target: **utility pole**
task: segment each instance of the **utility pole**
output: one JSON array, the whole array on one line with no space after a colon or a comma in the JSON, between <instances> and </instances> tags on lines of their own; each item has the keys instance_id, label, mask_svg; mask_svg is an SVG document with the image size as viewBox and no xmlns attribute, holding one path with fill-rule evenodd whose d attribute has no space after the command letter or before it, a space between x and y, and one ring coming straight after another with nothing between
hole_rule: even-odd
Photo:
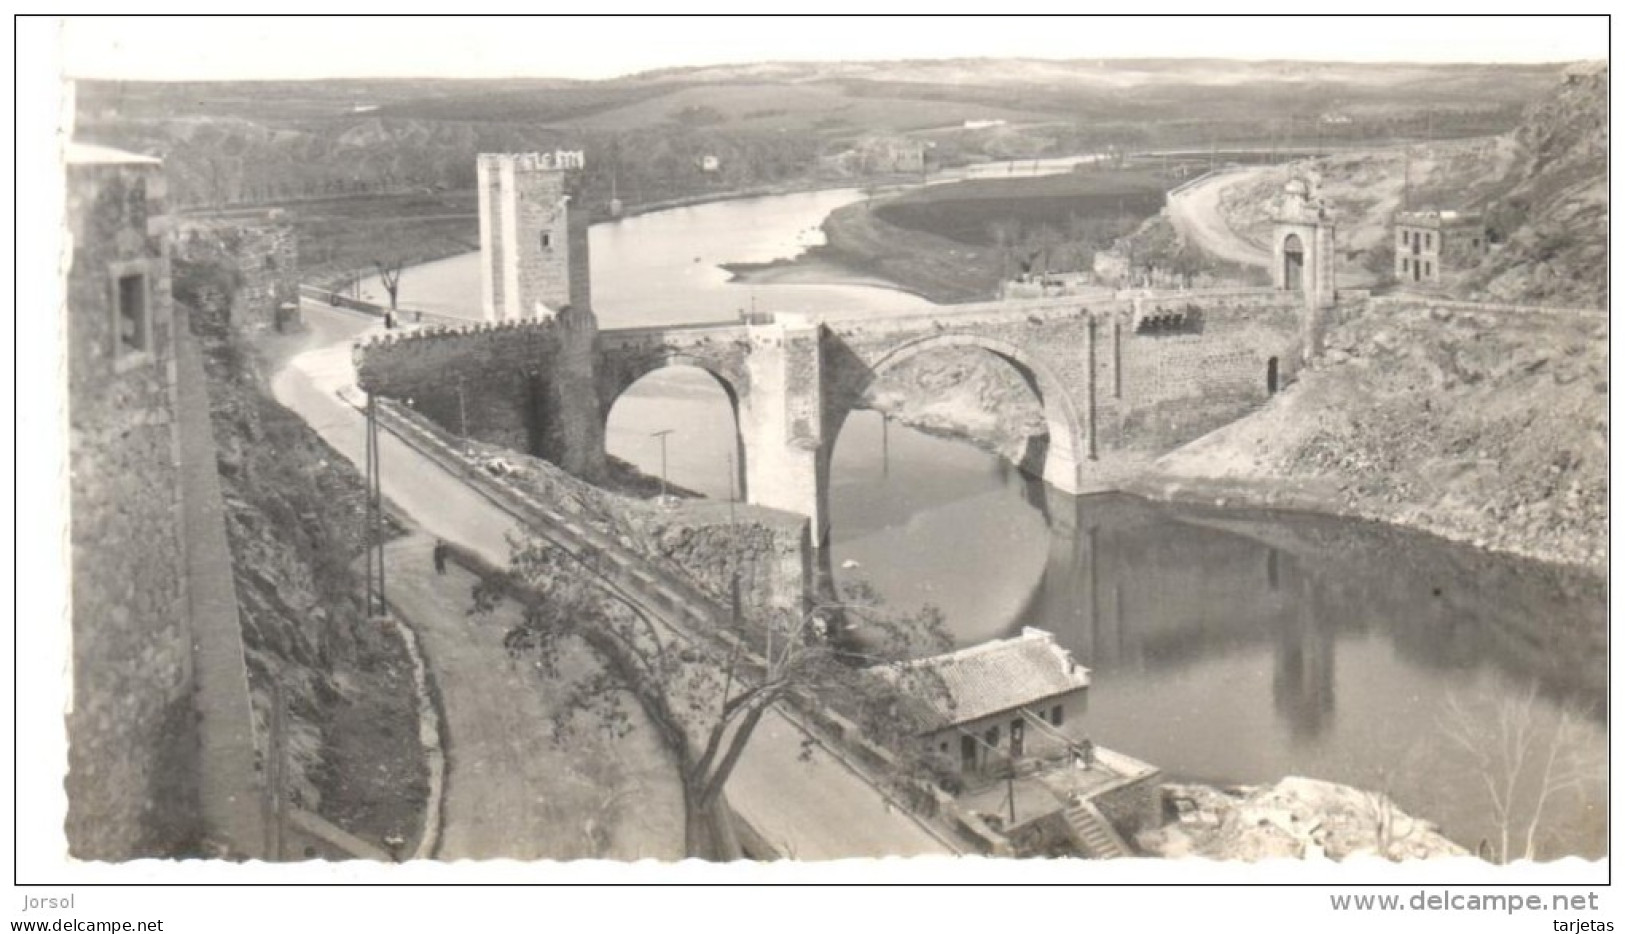
<instances>
[{"instance_id":1,"label":"utility pole","mask_svg":"<svg viewBox=\"0 0 1625 934\"><path fill-rule=\"evenodd\" d=\"M285 703L280 675L274 674L270 683L271 703L267 756L264 773L266 856L271 862L284 860L285 801Z\"/></svg>"},{"instance_id":2,"label":"utility pole","mask_svg":"<svg viewBox=\"0 0 1625 934\"><path fill-rule=\"evenodd\" d=\"M651 437L659 438L661 447L661 477L660 500L663 504L667 497L667 436L673 433L674 429L666 429L651 433Z\"/></svg>"},{"instance_id":3,"label":"utility pole","mask_svg":"<svg viewBox=\"0 0 1625 934\"><path fill-rule=\"evenodd\" d=\"M1404 168L1402 198L1403 210L1409 211L1411 207L1410 201L1411 155L1411 149L1408 145L1404 151Z\"/></svg>"},{"instance_id":4,"label":"utility pole","mask_svg":"<svg viewBox=\"0 0 1625 934\"><path fill-rule=\"evenodd\" d=\"M382 528L381 466L376 398L369 394L366 411L366 500L367 506L365 539L366 543L366 614L372 617L374 610L374 571L376 570L377 615L386 614L385 587L384 546ZM376 547L376 569L374 556Z\"/></svg>"},{"instance_id":5,"label":"utility pole","mask_svg":"<svg viewBox=\"0 0 1625 934\"><path fill-rule=\"evenodd\" d=\"M734 458L734 452L731 447L727 452L729 490L729 523L731 528L736 521L736 495L737 473Z\"/></svg>"},{"instance_id":6,"label":"utility pole","mask_svg":"<svg viewBox=\"0 0 1625 934\"><path fill-rule=\"evenodd\" d=\"M466 400L465 396L466 380L463 376L459 376L457 388L459 407L459 433L466 442L468 438L466 415Z\"/></svg>"},{"instance_id":7,"label":"utility pole","mask_svg":"<svg viewBox=\"0 0 1625 934\"><path fill-rule=\"evenodd\" d=\"M882 477L889 477L889 414L882 410L882 466L883 466Z\"/></svg>"}]
</instances>

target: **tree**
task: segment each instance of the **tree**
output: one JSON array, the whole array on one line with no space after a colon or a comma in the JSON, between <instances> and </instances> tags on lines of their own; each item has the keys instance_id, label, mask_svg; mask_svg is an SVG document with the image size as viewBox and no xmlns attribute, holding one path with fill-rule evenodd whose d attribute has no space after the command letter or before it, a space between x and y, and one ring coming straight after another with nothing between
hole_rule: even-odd
<instances>
[{"instance_id":1,"label":"tree","mask_svg":"<svg viewBox=\"0 0 1625 934\"><path fill-rule=\"evenodd\" d=\"M1607 774L1605 765L1596 761L1582 741L1584 716L1569 704L1558 707L1547 723L1534 684L1518 695L1476 699L1470 704L1453 694L1447 698L1441 720L1448 742L1467 757L1478 775L1498 839L1492 842L1492 857L1499 862L1537 858L1540 831L1554 799L1579 792L1587 782L1598 781Z\"/></svg>"},{"instance_id":2,"label":"tree","mask_svg":"<svg viewBox=\"0 0 1625 934\"><path fill-rule=\"evenodd\" d=\"M403 252L397 251L390 254L388 259L374 259L373 264L377 271L381 282L389 297L391 311L397 310L398 293L401 275L407 263Z\"/></svg>"},{"instance_id":3,"label":"tree","mask_svg":"<svg viewBox=\"0 0 1625 934\"><path fill-rule=\"evenodd\" d=\"M939 613L929 608L910 618L881 613L871 594L855 589L846 600L812 605L798 612L749 613L711 633L679 629L646 611L613 584L604 554L592 551L571 552L533 537L514 541L510 570L475 587L475 612L490 610L503 595L519 598L523 620L504 636L509 653L532 656L542 677L557 678L561 650L573 639L584 640L605 660L605 668L573 685L552 724L555 744L588 724L620 737L634 727L626 702L637 703L675 758L684 795L686 851L693 857L716 859L732 856L724 788L759 724L777 704L791 700L834 707L854 721L867 738L896 752L898 777L924 774L937 763L916 738L929 727L931 693L945 691L934 671L902 663L914 655L947 647ZM840 622L861 619L861 640L841 636ZM878 677L874 666L886 666L892 677Z\"/></svg>"}]
</instances>

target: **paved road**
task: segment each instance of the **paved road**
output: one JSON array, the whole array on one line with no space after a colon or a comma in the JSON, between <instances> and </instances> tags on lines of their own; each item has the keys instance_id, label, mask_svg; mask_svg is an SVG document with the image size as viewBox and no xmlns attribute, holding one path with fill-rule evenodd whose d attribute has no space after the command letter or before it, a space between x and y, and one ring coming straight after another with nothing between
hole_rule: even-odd
<instances>
[{"instance_id":1,"label":"paved road","mask_svg":"<svg viewBox=\"0 0 1625 934\"><path fill-rule=\"evenodd\" d=\"M803 859L947 854L952 852L909 816L887 805L874 789L826 753L819 752L811 762L800 762L801 732L776 713L764 720L728 786L729 801L766 837ZM350 341L380 327L354 314L306 301L303 314L315 333L308 349L291 358L272 381L275 397L298 413L335 448L359 465L365 453L362 416L337 396L338 390L354 383ZM506 534L516 526L510 515L389 432L380 432L384 494L428 533L456 542L497 563L507 563ZM482 710L455 716L448 708L448 797L459 795L458 782L478 781L479 772L459 764L459 749L472 748L473 737L456 735L455 722L499 724L500 710ZM469 676L465 667L443 671L431 650L430 663L445 695L445 680ZM501 693L470 695L459 703L501 707ZM490 668L507 664L499 646L487 649ZM457 835L449 809L443 833L450 839ZM468 793L483 795L492 789L481 788Z\"/></svg>"},{"instance_id":2,"label":"paved road","mask_svg":"<svg viewBox=\"0 0 1625 934\"><path fill-rule=\"evenodd\" d=\"M1237 234L1220 213L1218 208L1221 195L1234 186L1252 181L1263 168L1244 168L1221 174L1191 186L1171 198L1169 206L1170 219L1189 242L1211 255L1227 261L1254 266L1269 267L1273 259L1268 252Z\"/></svg>"}]
</instances>

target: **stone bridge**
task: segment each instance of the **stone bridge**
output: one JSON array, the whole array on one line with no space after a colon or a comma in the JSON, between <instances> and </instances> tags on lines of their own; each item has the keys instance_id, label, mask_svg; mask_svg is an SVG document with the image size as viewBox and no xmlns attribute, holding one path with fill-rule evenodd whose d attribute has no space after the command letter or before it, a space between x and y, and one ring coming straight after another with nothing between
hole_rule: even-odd
<instances>
[{"instance_id":1,"label":"stone bridge","mask_svg":"<svg viewBox=\"0 0 1625 934\"><path fill-rule=\"evenodd\" d=\"M571 211L561 170L541 154L482 154L479 160L485 325L420 332L357 348L361 388L405 401L454 432L526 450L591 479L604 471L604 428L615 401L639 378L665 366L693 365L715 377L730 401L736 421L741 485L749 502L808 515L815 545L827 540L830 460L843 423L878 377L913 357L954 348L976 348L1010 365L1033 392L1045 414L1046 432L1030 439L1022 465L1067 494L1112 490L1148 460L1244 414L1278 388L1316 346L1320 313L1335 301L1331 262L1333 229L1327 212L1300 181L1288 184L1278 216L1273 288L1098 295L957 305L904 316L789 316L746 322L599 331L591 306L585 214Z\"/></svg>"},{"instance_id":2,"label":"stone bridge","mask_svg":"<svg viewBox=\"0 0 1625 934\"><path fill-rule=\"evenodd\" d=\"M1152 458L1248 412L1292 376L1302 355L1305 302L1299 292L1260 289L1146 293L1088 301L1076 297L951 306L906 316L780 316L764 323L726 323L597 331L589 315L424 333L370 344L358 356L364 389L404 399L451 430L523 449L590 476L602 466L604 428L618 397L645 375L668 366L695 366L715 379L730 401L737 426L739 483L748 502L802 513L811 519L815 544L827 539L830 461L843 423L877 378L906 360L950 348L976 348L1012 366L1040 403L1048 430L1030 439L1022 466L1062 492L1079 494L1112 490ZM589 352L591 361L566 362Z\"/></svg>"},{"instance_id":3,"label":"stone bridge","mask_svg":"<svg viewBox=\"0 0 1625 934\"><path fill-rule=\"evenodd\" d=\"M1062 492L1079 494L1112 490L1136 464L1242 415L1267 397L1297 369L1303 298L1294 292L1251 291L1152 294L1085 304L1074 298L953 306L909 316L805 318L780 314L772 323L607 330L597 334L595 373L599 417L605 421L619 396L640 378L665 366L694 366L714 377L733 407L739 441L740 486L749 502L799 512L812 518L816 543L828 533L829 464L846 415L865 405L866 389L888 370L912 358L950 348L970 347L992 355L1015 370L1040 404L1048 431L1031 439L1022 465Z\"/></svg>"}]
</instances>

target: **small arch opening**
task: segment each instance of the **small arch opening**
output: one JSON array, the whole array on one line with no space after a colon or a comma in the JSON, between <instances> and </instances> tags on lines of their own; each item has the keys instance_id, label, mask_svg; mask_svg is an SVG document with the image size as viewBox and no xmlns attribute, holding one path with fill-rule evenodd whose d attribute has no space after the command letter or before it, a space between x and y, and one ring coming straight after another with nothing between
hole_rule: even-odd
<instances>
[{"instance_id":1,"label":"small arch opening","mask_svg":"<svg viewBox=\"0 0 1625 934\"><path fill-rule=\"evenodd\" d=\"M1303 242L1296 233L1286 235L1283 244L1282 260L1283 264L1282 286L1287 290L1297 290L1303 288L1304 250Z\"/></svg>"},{"instance_id":2,"label":"small arch opening","mask_svg":"<svg viewBox=\"0 0 1625 934\"><path fill-rule=\"evenodd\" d=\"M1267 393L1272 396L1277 393L1280 387L1279 374L1279 358L1271 356L1267 361L1266 374L1266 383Z\"/></svg>"}]
</instances>

